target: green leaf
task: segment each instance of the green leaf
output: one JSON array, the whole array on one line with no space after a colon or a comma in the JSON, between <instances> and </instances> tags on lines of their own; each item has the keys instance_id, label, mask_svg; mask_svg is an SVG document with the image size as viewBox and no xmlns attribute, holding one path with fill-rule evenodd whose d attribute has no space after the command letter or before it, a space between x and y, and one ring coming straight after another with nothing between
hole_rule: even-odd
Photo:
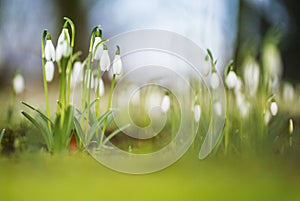
<instances>
[{"instance_id":1,"label":"green leaf","mask_svg":"<svg viewBox=\"0 0 300 201\"><path fill-rule=\"evenodd\" d=\"M122 127L117 129L112 133L103 141L103 145L105 145L109 140L110 142L110 138L111 139L116 135L118 134L123 130L129 127L131 125L129 124L123 126Z\"/></svg>"},{"instance_id":2,"label":"green leaf","mask_svg":"<svg viewBox=\"0 0 300 201\"><path fill-rule=\"evenodd\" d=\"M48 122L46 123L50 122L52 128L53 126L53 122L45 115L37 109L27 103L22 101L21 103L31 109L38 113L44 121Z\"/></svg>"},{"instance_id":3,"label":"green leaf","mask_svg":"<svg viewBox=\"0 0 300 201\"><path fill-rule=\"evenodd\" d=\"M88 142L92 139L94 135L99 128L103 122L112 112L112 110L110 110L106 111L101 117L99 117L89 130L88 133Z\"/></svg>"},{"instance_id":4,"label":"green leaf","mask_svg":"<svg viewBox=\"0 0 300 201\"><path fill-rule=\"evenodd\" d=\"M5 132L5 128L4 130L3 128L0 134L0 145L1 147L1 142L3 138Z\"/></svg>"},{"instance_id":5,"label":"green leaf","mask_svg":"<svg viewBox=\"0 0 300 201\"><path fill-rule=\"evenodd\" d=\"M78 136L82 141L84 145L86 145L85 136L83 132L82 128L79 122L75 116L73 119L73 120L76 131L76 132Z\"/></svg>"},{"instance_id":6,"label":"green leaf","mask_svg":"<svg viewBox=\"0 0 300 201\"><path fill-rule=\"evenodd\" d=\"M51 150L51 139L50 141L51 137L50 138L51 134L51 133L43 128L43 126L38 122L30 115L27 113L23 111L21 113L37 128L41 131L43 137L47 146L47 148L50 152Z\"/></svg>"}]
</instances>

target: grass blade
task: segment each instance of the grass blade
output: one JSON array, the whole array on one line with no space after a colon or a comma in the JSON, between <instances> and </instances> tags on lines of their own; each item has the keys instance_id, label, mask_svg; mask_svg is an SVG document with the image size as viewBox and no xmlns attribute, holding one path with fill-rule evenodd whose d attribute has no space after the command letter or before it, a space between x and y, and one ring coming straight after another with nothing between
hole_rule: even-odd
<instances>
[{"instance_id":1,"label":"grass blade","mask_svg":"<svg viewBox=\"0 0 300 201\"><path fill-rule=\"evenodd\" d=\"M109 140L110 142L110 138L111 139L118 134L123 130L129 127L131 125L129 124L123 126L122 127L117 129L112 133L104 140L103 145L105 145Z\"/></svg>"}]
</instances>

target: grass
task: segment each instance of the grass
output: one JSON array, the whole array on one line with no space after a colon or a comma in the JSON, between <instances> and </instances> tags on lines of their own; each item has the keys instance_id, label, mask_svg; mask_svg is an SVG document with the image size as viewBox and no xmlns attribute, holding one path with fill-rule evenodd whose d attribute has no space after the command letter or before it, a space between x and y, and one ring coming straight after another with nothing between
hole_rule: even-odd
<instances>
[{"instance_id":1,"label":"grass","mask_svg":"<svg viewBox=\"0 0 300 201\"><path fill-rule=\"evenodd\" d=\"M81 153L66 155L62 155L24 154L17 158L8 159L4 158L0 158L0 194L1 200L95 200L162 200L256 200L299 200L300 196L298 189L300 184L299 163L295 163L283 158L270 158L212 157L202 161L196 159L191 150L185 156L173 165L168 168L154 174L140 175L136 176L119 173L106 168L94 160L91 156Z\"/></svg>"}]
</instances>

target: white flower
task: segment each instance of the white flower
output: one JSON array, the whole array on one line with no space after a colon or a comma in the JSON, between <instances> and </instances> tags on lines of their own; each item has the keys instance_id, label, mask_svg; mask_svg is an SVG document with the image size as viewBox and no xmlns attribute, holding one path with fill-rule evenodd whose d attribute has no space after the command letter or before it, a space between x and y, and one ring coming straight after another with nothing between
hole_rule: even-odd
<instances>
[{"instance_id":1,"label":"white flower","mask_svg":"<svg viewBox=\"0 0 300 201\"><path fill-rule=\"evenodd\" d=\"M202 65L200 70L202 75L206 76L210 73L211 69L211 65L208 58L207 60L206 58L206 62L205 60L203 67Z\"/></svg>"},{"instance_id":2,"label":"white flower","mask_svg":"<svg viewBox=\"0 0 300 201\"><path fill-rule=\"evenodd\" d=\"M54 65L52 61L47 61L45 65L45 69L46 79L47 82L51 82L53 80L54 74Z\"/></svg>"},{"instance_id":3,"label":"white flower","mask_svg":"<svg viewBox=\"0 0 300 201\"><path fill-rule=\"evenodd\" d=\"M67 28L63 28L63 29L58 39L56 50L56 61L60 61L62 57L62 56L67 57L70 55L71 51L70 42L70 38L69 33Z\"/></svg>"},{"instance_id":4,"label":"white flower","mask_svg":"<svg viewBox=\"0 0 300 201\"><path fill-rule=\"evenodd\" d=\"M25 83L24 79L22 75L18 73L13 79L13 88L15 93L18 94L22 93L23 92L25 87Z\"/></svg>"},{"instance_id":5,"label":"white flower","mask_svg":"<svg viewBox=\"0 0 300 201\"><path fill-rule=\"evenodd\" d=\"M286 101L292 101L294 98L294 90L293 85L289 83L285 83L283 86L283 99Z\"/></svg>"},{"instance_id":6,"label":"white flower","mask_svg":"<svg viewBox=\"0 0 300 201\"><path fill-rule=\"evenodd\" d=\"M170 108L170 99L169 95L165 95L162 100L161 104L161 108L163 112L167 112Z\"/></svg>"},{"instance_id":7,"label":"white flower","mask_svg":"<svg viewBox=\"0 0 300 201\"><path fill-rule=\"evenodd\" d=\"M217 89L219 87L220 83L219 77L216 72L214 72L211 74L210 81L211 86L213 89Z\"/></svg>"},{"instance_id":8,"label":"white flower","mask_svg":"<svg viewBox=\"0 0 300 201\"><path fill-rule=\"evenodd\" d=\"M259 82L259 76L260 72L259 70L259 66L255 60L254 59L250 59L246 64L244 71L244 79L246 88L248 91L250 95L250 96L254 96L256 93L258 88Z\"/></svg>"},{"instance_id":9,"label":"white flower","mask_svg":"<svg viewBox=\"0 0 300 201\"><path fill-rule=\"evenodd\" d=\"M55 49L53 44L51 40L46 40L45 51L45 57L47 61L55 61Z\"/></svg>"},{"instance_id":10,"label":"white flower","mask_svg":"<svg viewBox=\"0 0 300 201\"><path fill-rule=\"evenodd\" d=\"M221 116L222 114L222 106L220 102L216 102L215 104L214 102L214 110L217 116Z\"/></svg>"},{"instance_id":11,"label":"white flower","mask_svg":"<svg viewBox=\"0 0 300 201\"><path fill-rule=\"evenodd\" d=\"M74 86L79 83L83 81L83 74L82 63L80 61L76 61L73 66L73 68L71 76L71 85Z\"/></svg>"},{"instance_id":12,"label":"white flower","mask_svg":"<svg viewBox=\"0 0 300 201\"><path fill-rule=\"evenodd\" d=\"M105 90L104 83L101 77L98 81L98 79L96 76L94 80L95 84L95 92L98 88L99 92L100 97L101 97L105 94Z\"/></svg>"},{"instance_id":13,"label":"white flower","mask_svg":"<svg viewBox=\"0 0 300 201\"><path fill-rule=\"evenodd\" d=\"M227 76L225 82L228 88L229 89L233 89L237 84L237 78L236 73L232 70L231 69Z\"/></svg>"},{"instance_id":14,"label":"white flower","mask_svg":"<svg viewBox=\"0 0 300 201\"><path fill-rule=\"evenodd\" d=\"M270 109L272 116L276 116L278 112L278 106L276 102L274 101L272 101L270 105Z\"/></svg>"},{"instance_id":15,"label":"white flower","mask_svg":"<svg viewBox=\"0 0 300 201\"><path fill-rule=\"evenodd\" d=\"M101 56L100 63L101 71L109 71L110 69L110 58L108 52L108 50L106 49L104 49L102 54Z\"/></svg>"},{"instance_id":16,"label":"white flower","mask_svg":"<svg viewBox=\"0 0 300 201\"><path fill-rule=\"evenodd\" d=\"M200 105L195 105L194 108L194 120L197 122L199 122L201 115L201 109Z\"/></svg>"},{"instance_id":17,"label":"white flower","mask_svg":"<svg viewBox=\"0 0 300 201\"><path fill-rule=\"evenodd\" d=\"M264 121L266 125L268 124L271 118L271 115L269 111L267 110L265 113L264 117Z\"/></svg>"},{"instance_id":18,"label":"white flower","mask_svg":"<svg viewBox=\"0 0 300 201\"><path fill-rule=\"evenodd\" d=\"M248 102L244 101L243 103L239 105L240 113L243 118L244 118L248 115L250 107L250 104Z\"/></svg>"},{"instance_id":19,"label":"white flower","mask_svg":"<svg viewBox=\"0 0 300 201\"><path fill-rule=\"evenodd\" d=\"M116 54L114 59L112 69L113 67L113 74L117 75L121 74L122 68L122 63L120 55Z\"/></svg>"},{"instance_id":20,"label":"white flower","mask_svg":"<svg viewBox=\"0 0 300 201\"><path fill-rule=\"evenodd\" d=\"M94 61L95 60L100 60L101 58L101 57L103 50L103 44L98 45L101 41L101 37L97 36L98 37L95 37L92 50L93 54Z\"/></svg>"}]
</instances>

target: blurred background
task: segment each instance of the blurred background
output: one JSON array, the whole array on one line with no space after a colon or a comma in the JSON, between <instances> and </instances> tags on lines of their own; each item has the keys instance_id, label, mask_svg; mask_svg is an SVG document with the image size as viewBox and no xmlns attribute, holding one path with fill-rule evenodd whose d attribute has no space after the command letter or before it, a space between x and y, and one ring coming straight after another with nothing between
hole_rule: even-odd
<instances>
[{"instance_id":1,"label":"blurred background","mask_svg":"<svg viewBox=\"0 0 300 201\"><path fill-rule=\"evenodd\" d=\"M11 82L14 72L18 69L25 77L26 89L39 83L42 87L41 59L40 44L42 32L46 27L51 34L55 45L63 23L63 17L68 16L75 22L76 28L75 50L83 50L82 60L86 55L89 43L89 35L94 26L100 24L103 28L103 38L108 38L120 33L136 29L149 28L155 28L173 31L185 36L197 43L203 49L210 48L218 60L218 70L223 70L226 64L233 57L239 67L245 50L251 49L255 56L259 58L261 46L266 35L273 29L280 37L279 44L284 68L283 79L295 82L300 81L299 69L300 37L299 23L300 19L297 0L212 0L208 1L190 0L168 0L164 1L156 0L137 0L133 1L119 0L112 1L98 0L55 0L51 1L43 0L0 0L0 89L7 87Z\"/></svg>"}]
</instances>

